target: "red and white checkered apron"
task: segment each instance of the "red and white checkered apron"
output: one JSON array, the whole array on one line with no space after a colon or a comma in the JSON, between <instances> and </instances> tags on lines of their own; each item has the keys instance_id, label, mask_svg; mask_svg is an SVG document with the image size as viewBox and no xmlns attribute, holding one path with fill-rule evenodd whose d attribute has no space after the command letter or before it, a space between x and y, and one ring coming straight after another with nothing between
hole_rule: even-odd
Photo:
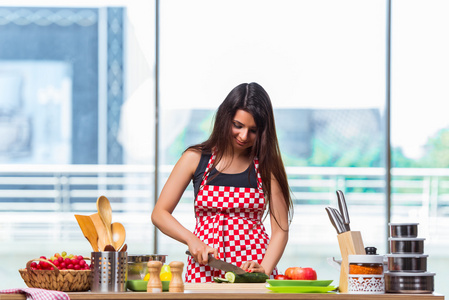
<instances>
[{"instance_id":1,"label":"red and white checkered apron","mask_svg":"<svg viewBox=\"0 0 449 300\"><path fill-rule=\"evenodd\" d=\"M206 182L216 156L214 152L207 165L199 191L195 200L196 227L193 233L206 244L218 249L219 259L238 266L247 261L256 261L260 264L264 256L269 240L268 236L263 225L262 220L265 207L265 201L260 174L258 168L258 159L254 160L258 183L258 188L243 188L228 186L217 186L207 185ZM200 265L189 255L185 278L186 282L213 282L213 277L224 277L225 272L206 265ZM277 275L276 267L271 275Z\"/></svg>"}]
</instances>

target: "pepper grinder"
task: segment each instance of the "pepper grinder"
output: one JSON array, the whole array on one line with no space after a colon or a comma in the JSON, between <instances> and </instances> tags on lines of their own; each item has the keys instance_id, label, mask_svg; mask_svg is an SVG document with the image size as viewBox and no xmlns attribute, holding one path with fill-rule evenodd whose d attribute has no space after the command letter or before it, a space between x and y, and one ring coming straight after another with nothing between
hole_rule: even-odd
<instances>
[{"instance_id":1,"label":"pepper grinder","mask_svg":"<svg viewBox=\"0 0 449 300\"><path fill-rule=\"evenodd\" d=\"M184 283L182 279L182 276L184 264L183 262L175 261L174 261L169 264L171 273L172 273L172 278L169 285L169 292L180 293L184 292Z\"/></svg>"},{"instance_id":2,"label":"pepper grinder","mask_svg":"<svg viewBox=\"0 0 449 300\"><path fill-rule=\"evenodd\" d=\"M155 293L160 292L162 292L162 283L160 279L160 271L161 273L162 263L159 261L150 261L147 263L149 274L150 274L150 278L147 285L147 292Z\"/></svg>"}]
</instances>

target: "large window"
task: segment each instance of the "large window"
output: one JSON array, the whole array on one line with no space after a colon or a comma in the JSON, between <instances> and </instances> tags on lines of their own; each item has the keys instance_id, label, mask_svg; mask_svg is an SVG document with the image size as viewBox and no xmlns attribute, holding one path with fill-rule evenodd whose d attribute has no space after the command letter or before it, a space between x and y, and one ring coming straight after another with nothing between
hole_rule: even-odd
<instances>
[{"instance_id":1,"label":"large window","mask_svg":"<svg viewBox=\"0 0 449 300\"><path fill-rule=\"evenodd\" d=\"M161 57L160 66L162 129L160 148L161 164L173 164L187 146L203 141L209 134L213 114L230 90L242 82L256 81L266 88L274 104L281 149L287 168L295 203L295 212L288 246L279 266L280 271L294 265L314 265L320 274L328 274L338 281L338 272L328 265L326 257L339 256L336 234L325 211L326 206L337 207L335 190L344 190L349 204L353 230L361 230L366 244L385 252L385 225L384 166L385 40L385 3L377 1L230 1L224 2L171 0L161 2ZM193 193L190 189L175 212L184 225L193 230L195 222L192 205ZM184 259L176 241L160 235L160 251L178 259Z\"/></svg>"},{"instance_id":2,"label":"large window","mask_svg":"<svg viewBox=\"0 0 449 300\"><path fill-rule=\"evenodd\" d=\"M448 194L449 172L448 148L449 126L446 105L449 98L449 91L446 84L449 79L449 40L448 36L449 21L446 17L449 13L449 4L445 1L401 1L393 1L392 12L392 125L392 155L394 167L392 175L392 220L396 222L411 221L419 222L419 236L426 238L424 252L429 255L428 262L428 270L436 273L436 288L446 294L449 290L444 285L445 266L449 263L446 249L449 242Z\"/></svg>"},{"instance_id":3,"label":"large window","mask_svg":"<svg viewBox=\"0 0 449 300\"><path fill-rule=\"evenodd\" d=\"M168 260L186 260L186 246L154 230L150 220L153 204L173 166L187 147L205 140L209 135L215 111L230 90L240 83L256 81L266 89L273 102L280 145L294 200L295 209L288 246L277 268L282 272L289 266L313 266L321 278L339 280L339 272L328 263L328 258L340 259L337 235L325 211L326 206L338 207L335 190L343 190L348 204L352 230L361 231L365 246L375 246L380 254L388 253L387 221L420 223L419 235L426 238L429 271L436 272L436 292L448 293L443 276L448 257L444 250L447 243L449 178L447 151L449 124L445 117L444 104L449 95L446 86L449 75L448 5L442 0L392 0L391 57L388 52L388 1L370 0L263 1L253 0L210 1L204 0L123 1L101 0L90 2L73 0L63 3L42 3L32 6L22 1L11 1L0 8L0 43L9 47L0 47L0 212L0 256L9 258L0 267L0 289L25 286L17 271L30 259L66 250L89 256L91 250L73 215L95 213L97 196L104 195L110 199L113 211L113 221L122 222L126 229L129 254L168 254ZM193 191L190 185L173 214L189 229L194 229ZM388 96L391 101L391 165L387 158L387 105ZM391 198L387 194L387 172L391 172ZM391 70L391 95L388 88L388 70Z\"/></svg>"},{"instance_id":4,"label":"large window","mask_svg":"<svg viewBox=\"0 0 449 300\"><path fill-rule=\"evenodd\" d=\"M113 222L122 222L127 230L127 245L133 253L152 253L154 237L150 217L154 196L154 148L155 14L155 1L79 1L28 4L21 6L24 1L10 1L11 6L0 6L0 56L0 202L0 255L5 258L0 269L1 288L25 286L20 276L15 276L28 260L64 251L75 254L90 256L90 247L78 226L74 214L90 215L96 212L95 200L102 194L109 198L113 211Z\"/></svg>"}]
</instances>

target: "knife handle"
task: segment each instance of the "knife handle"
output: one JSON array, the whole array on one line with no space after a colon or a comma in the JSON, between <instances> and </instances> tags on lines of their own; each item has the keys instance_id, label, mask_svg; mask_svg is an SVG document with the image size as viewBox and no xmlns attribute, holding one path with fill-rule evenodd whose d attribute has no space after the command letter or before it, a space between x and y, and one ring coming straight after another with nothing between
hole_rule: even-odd
<instances>
[{"instance_id":1,"label":"knife handle","mask_svg":"<svg viewBox=\"0 0 449 300\"><path fill-rule=\"evenodd\" d=\"M334 219L338 228L339 228L339 233L342 233L346 231L346 229L343 222L342 217L339 211L340 210L334 209L336 208L331 208L331 211L334 217Z\"/></svg>"},{"instance_id":2,"label":"knife handle","mask_svg":"<svg viewBox=\"0 0 449 300\"><path fill-rule=\"evenodd\" d=\"M349 226L350 222L348 210L346 201L343 193L341 190L337 190L337 196L339 208L340 212L342 216L343 222L347 231L351 230L350 229Z\"/></svg>"},{"instance_id":3,"label":"knife handle","mask_svg":"<svg viewBox=\"0 0 449 300\"><path fill-rule=\"evenodd\" d=\"M339 226L336 223L336 221L333 215L332 208L330 207L326 207L325 209L328 215L331 222L331 223L336 230L337 232L337 234L341 234Z\"/></svg>"}]
</instances>

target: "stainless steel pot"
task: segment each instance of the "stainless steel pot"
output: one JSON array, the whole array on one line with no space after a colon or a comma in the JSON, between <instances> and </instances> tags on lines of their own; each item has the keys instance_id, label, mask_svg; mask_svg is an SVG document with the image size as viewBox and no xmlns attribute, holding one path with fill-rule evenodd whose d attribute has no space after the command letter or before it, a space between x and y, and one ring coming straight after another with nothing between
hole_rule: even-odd
<instances>
[{"instance_id":1,"label":"stainless steel pot","mask_svg":"<svg viewBox=\"0 0 449 300\"><path fill-rule=\"evenodd\" d=\"M389 223L390 231L390 237L397 238L416 238L418 235L418 227L419 223Z\"/></svg>"},{"instance_id":2,"label":"stainless steel pot","mask_svg":"<svg viewBox=\"0 0 449 300\"><path fill-rule=\"evenodd\" d=\"M148 272L148 268L147 263L150 261L161 261L163 265L166 261L167 255L153 254L149 255L128 255L128 280L142 280Z\"/></svg>"},{"instance_id":3,"label":"stainless steel pot","mask_svg":"<svg viewBox=\"0 0 449 300\"><path fill-rule=\"evenodd\" d=\"M386 255L388 262L388 271L393 272L427 272L427 259L428 255L410 254L390 254Z\"/></svg>"},{"instance_id":4,"label":"stainless steel pot","mask_svg":"<svg viewBox=\"0 0 449 300\"><path fill-rule=\"evenodd\" d=\"M387 272L384 274L385 278L385 289L386 293L395 293L418 294L426 294L434 292L434 279L435 273L418 273L396 272Z\"/></svg>"},{"instance_id":5,"label":"stainless steel pot","mask_svg":"<svg viewBox=\"0 0 449 300\"><path fill-rule=\"evenodd\" d=\"M389 238L390 244L391 253L394 254L423 254L424 252L424 238Z\"/></svg>"}]
</instances>

